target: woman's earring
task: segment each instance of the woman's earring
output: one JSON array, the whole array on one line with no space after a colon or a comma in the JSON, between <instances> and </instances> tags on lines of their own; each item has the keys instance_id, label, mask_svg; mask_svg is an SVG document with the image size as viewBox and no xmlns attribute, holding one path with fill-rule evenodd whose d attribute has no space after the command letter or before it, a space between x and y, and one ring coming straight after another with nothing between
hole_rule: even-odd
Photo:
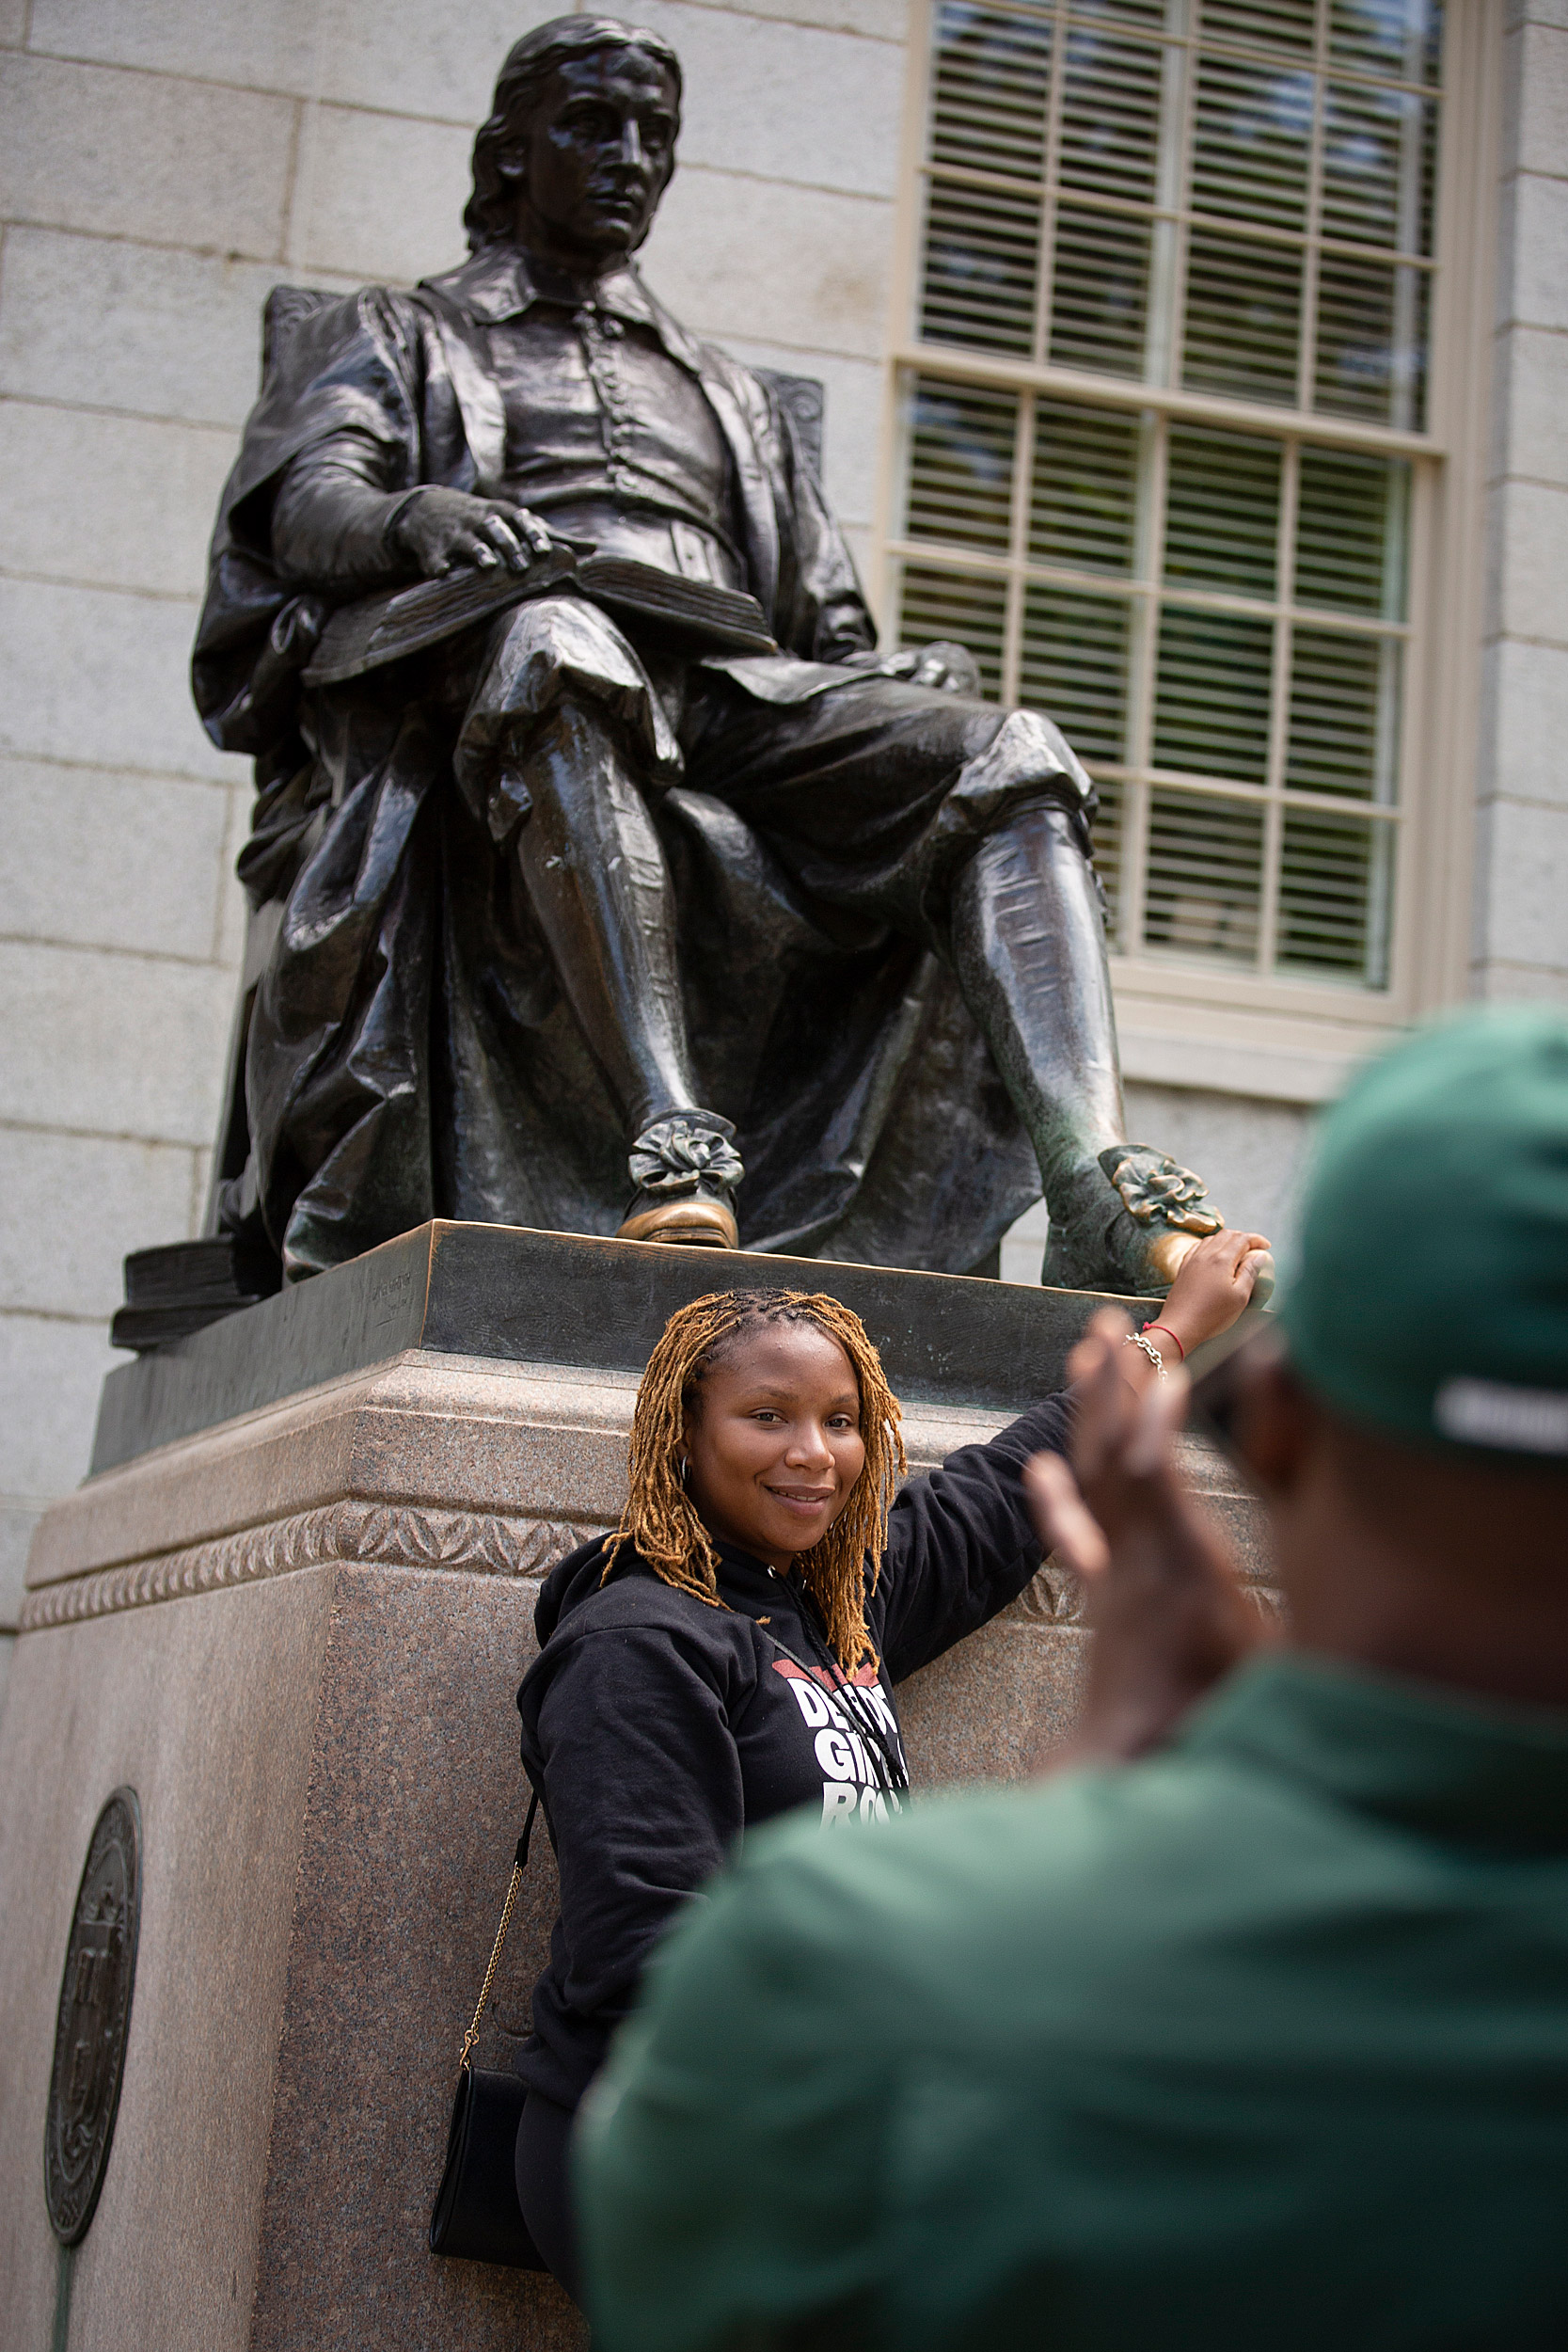
<instances>
[{"instance_id":1,"label":"woman's earring","mask_svg":"<svg viewBox=\"0 0 1568 2352\"><path fill-rule=\"evenodd\" d=\"M683 1456L680 1461L678 1472L680 1483L685 1489L689 1485L689 1456Z\"/></svg>"}]
</instances>

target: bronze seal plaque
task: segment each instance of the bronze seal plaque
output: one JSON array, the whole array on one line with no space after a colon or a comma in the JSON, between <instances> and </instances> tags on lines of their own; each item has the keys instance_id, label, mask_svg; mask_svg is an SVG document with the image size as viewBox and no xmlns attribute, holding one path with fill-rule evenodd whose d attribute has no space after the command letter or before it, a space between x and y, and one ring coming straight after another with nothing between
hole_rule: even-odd
<instances>
[{"instance_id":1,"label":"bronze seal plaque","mask_svg":"<svg viewBox=\"0 0 1568 2352\"><path fill-rule=\"evenodd\" d=\"M74 1910L62 1980L46 2122L44 2163L46 2206L55 2233L64 2247L78 2245L89 2226L103 2180L118 2112L132 2002L139 1926L140 1884L140 1814L135 1790L121 1787L107 1801L94 1826Z\"/></svg>"}]
</instances>

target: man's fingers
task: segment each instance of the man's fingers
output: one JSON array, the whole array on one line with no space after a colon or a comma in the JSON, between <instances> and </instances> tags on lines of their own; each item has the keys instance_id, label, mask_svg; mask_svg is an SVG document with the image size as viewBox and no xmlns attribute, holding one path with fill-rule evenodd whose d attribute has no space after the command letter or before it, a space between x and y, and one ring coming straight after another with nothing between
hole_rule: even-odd
<instances>
[{"instance_id":1,"label":"man's fingers","mask_svg":"<svg viewBox=\"0 0 1568 2352\"><path fill-rule=\"evenodd\" d=\"M1131 1321L1118 1310L1100 1309L1090 1319L1080 1341L1076 1343L1067 1361L1070 1380L1087 1379L1102 1360L1107 1350L1117 1349L1132 1328Z\"/></svg>"},{"instance_id":2,"label":"man's fingers","mask_svg":"<svg viewBox=\"0 0 1568 2352\"><path fill-rule=\"evenodd\" d=\"M480 527L500 556L500 561L514 571L526 571L529 564L529 552L505 515L486 515Z\"/></svg>"},{"instance_id":3,"label":"man's fingers","mask_svg":"<svg viewBox=\"0 0 1568 2352\"><path fill-rule=\"evenodd\" d=\"M1072 1464L1081 1486L1086 1490L1103 1476L1120 1452L1133 1396L1122 1380L1115 1348L1103 1347L1101 1359L1076 1391L1078 1407L1071 1448Z\"/></svg>"},{"instance_id":4,"label":"man's fingers","mask_svg":"<svg viewBox=\"0 0 1568 2352\"><path fill-rule=\"evenodd\" d=\"M500 560L497 548L476 529L465 527L455 532L448 542L446 549L448 567L454 564L487 568L496 566Z\"/></svg>"},{"instance_id":5,"label":"man's fingers","mask_svg":"<svg viewBox=\"0 0 1568 2352\"><path fill-rule=\"evenodd\" d=\"M1069 1466L1060 1455L1047 1453L1037 1455L1025 1466L1024 1480L1033 1517L1044 1549L1073 1572L1084 1577L1096 1577L1109 1565L1109 1549L1102 1531L1085 1505Z\"/></svg>"},{"instance_id":6,"label":"man's fingers","mask_svg":"<svg viewBox=\"0 0 1568 2352\"><path fill-rule=\"evenodd\" d=\"M499 511L506 523L518 539L534 554L544 554L554 544L547 525L531 510L516 506L506 506Z\"/></svg>"},{"instance_id":7,"label":"man's fingers","mask_svg":"<svg viewBox=\"0 0 1568 2352\"><path fill-rule=\"evenodd\" d=\"M1155 1382L1140 1402L1123 1452L1121 1467L1130 1480L1148 1479L1170 1467L1173 1438L1185 1420L1189 1382L1179 1370Z\"/></svg>"},{"instance_id":8,"label":"man's fingers","mask_svg":"<svg viewBox=\"0 0 1568 2352\"><path fill-rule=\"evenodd\" d=\"M1068 1362L1078 1407L1073 1433L1072 1460L1080 1481L1085 1486L1098 1476L1107 1457L1122 1438L1129 1400L1120 1371L1120 1350L1132 1324L1117 1310L1099 1310Z\"/></svg>"},{"instance_id":9,"label":"man's fingers","mask_svg":"<svg viewBox=\"0 0 1568 2352\"><path fill-rule=\"evenodd\" d=\"M477 529L466 526L453 532L447 544L447 556L450 563L485 567L494 565L499 561L497 549Z\"/></svg>"},{"instance_id":10,"label":"man's fingers","mask_svg":"<svg viewBox=\"0 0 1568 2352\"><path fill-rule=\"evenodd\" d=\"M519 570L527 568L530 557L508 519L499 513L492 512L485 516L482 529L511 569Z\"/></svg>"}]
</instances>

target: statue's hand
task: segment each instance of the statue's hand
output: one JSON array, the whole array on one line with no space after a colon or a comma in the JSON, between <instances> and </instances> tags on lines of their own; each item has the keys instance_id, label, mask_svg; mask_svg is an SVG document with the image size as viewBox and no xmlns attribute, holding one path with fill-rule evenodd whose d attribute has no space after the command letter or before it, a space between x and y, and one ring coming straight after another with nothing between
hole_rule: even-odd
<instances>
[{"instance_id":1,"label":"statue's hand","mask_svg":"<svg viewBox=\"0 0 1568 2352\"><path fill-rule=\"evenodd\" d=\"M922 648L911 649L877 659L876 667L886 675L902 678L919 686L977 696L981 684L978 665L964 646L951 641L937 641Z\"/></svg>"},{"instance_id":2,"label":"statue's hand","mask_svg":"<svg viewBox=\"0 0 1568 2352\"><path fill-rule=\"evenodd\" d=\"M449 488L431 485L420 490L404 504L393 527L392 540L399 549L412 557L425 576L441 576L459 564L487 568L502 563L515 571L525 570L535 556L546 552L552 542L547 526L530 510L505 500L478 497Z\"/></svg>"}]
</instances>

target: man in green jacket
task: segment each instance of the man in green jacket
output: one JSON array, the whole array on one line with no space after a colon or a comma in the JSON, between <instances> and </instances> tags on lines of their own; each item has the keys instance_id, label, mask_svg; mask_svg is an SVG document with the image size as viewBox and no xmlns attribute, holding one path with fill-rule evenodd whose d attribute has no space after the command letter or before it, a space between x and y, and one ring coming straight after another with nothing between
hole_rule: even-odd
<instances>
[{"instance_id":1,"label":"man in green jacket","mask_svg":"<svg viewBox=\"0 0 1568 2352\"><path fill-rule=\"evenodd\" d=\"M936 1801L895 1824L829 1842L786 1826L762 1838L668 1944L585 2114L578 2175L596 2352L1063 2347L1341 2352L1559 2346L1568 2341L1568 1020L1527 1010L1476 1014L1418 1036L1362 1077L1326 1122L1278 1340L1251 1343L1234 1366L1232 1439L1268 1502L1291 1630L1269 1643L1170 1465L1176 1379L1135 1406L1104 1327L1082 1349L1075 1472L1039 1466L1042 1530L1088 1580L1098 1637L1086 1708L1065 1767L1031 1788Z\"/></svg>"}]
</instances>

